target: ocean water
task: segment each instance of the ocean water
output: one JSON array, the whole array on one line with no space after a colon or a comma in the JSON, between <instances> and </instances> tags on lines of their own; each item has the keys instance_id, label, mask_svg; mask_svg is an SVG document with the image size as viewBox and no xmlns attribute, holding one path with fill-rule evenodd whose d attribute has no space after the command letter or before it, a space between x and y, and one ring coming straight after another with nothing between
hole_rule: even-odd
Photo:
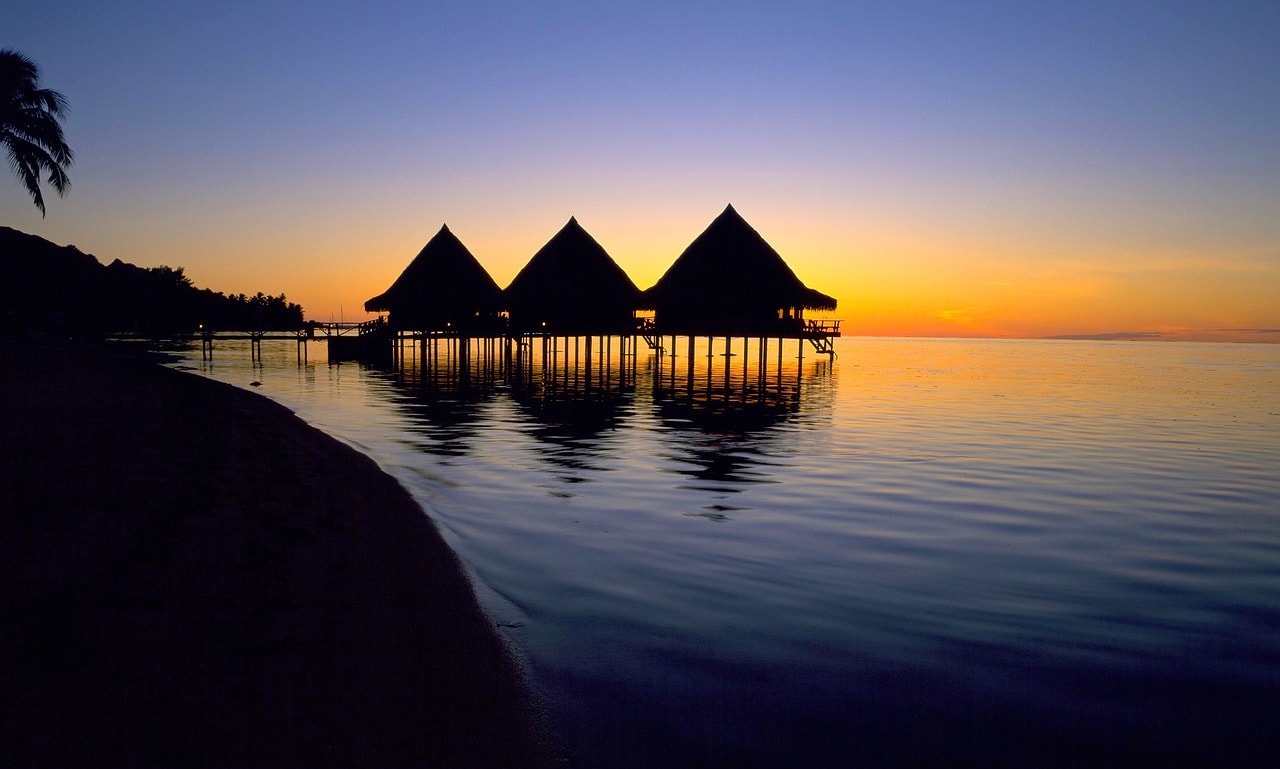
<instances>
[{"instance_id":1,"label":"ocean water","mask_svg":"<svg viewBox=\"0 0 1280 769\"><path fill-rule=\"evenodd\" d=\"M522 659L572 767L825 766L1277 766L1280 747L1280 345L843 338L834 359L788 349L780 370L760 372L754 355L695 357L691 392L663 392L691 376L681 347L674 365L640 345L632 388L579 409L525 398L499 382L461 396L431 380L418 359L390 370L326 361L323 343L311 343L306 364L298 362L293 342L264 342L264 362L251 362L247 343L217 342L212 362L191 351L179 367L255 390L294 409L303 419L371 456L411 491L469 567L481 601Z\"/></svg>"}]
</instances>

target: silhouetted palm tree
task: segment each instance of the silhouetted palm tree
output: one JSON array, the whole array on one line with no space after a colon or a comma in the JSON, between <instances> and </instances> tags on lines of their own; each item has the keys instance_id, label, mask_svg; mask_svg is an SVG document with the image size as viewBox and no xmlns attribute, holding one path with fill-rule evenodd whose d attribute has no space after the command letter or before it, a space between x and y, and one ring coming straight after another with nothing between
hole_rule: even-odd
<instances>
[{"instance_id":1,"label":"silhouetted palm tree","mask_svg":"<svg viewBox=\"0 0 1280 769\"><path fill-rule=\"evenodd\" d=\"M17 51L0 50L0 143L6 148L12 169L26 187L43 216L46 210L40 187L40 172L47 171L47 181L60 196L64 196L71 185L66 170L73 162L73 153L65 141L59 119L67 112L67 101L59 92L38 87L38 67L29 59Z\"/></svg>"}]
</instances>

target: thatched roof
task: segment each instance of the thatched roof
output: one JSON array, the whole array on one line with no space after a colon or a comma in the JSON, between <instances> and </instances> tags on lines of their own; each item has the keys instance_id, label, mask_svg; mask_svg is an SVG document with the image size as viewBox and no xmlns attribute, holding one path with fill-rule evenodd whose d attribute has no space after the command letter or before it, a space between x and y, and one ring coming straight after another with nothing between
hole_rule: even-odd
<instances>
[{"instance_id":1,"label":"thatched roof","mask_svg":"<svg viewBox=\"0 0 1280 769\"><path fill-rule=\"evenodd\" d=\"M777 252L729 205L686 249L655 285L644 293L643 306L654 309L660 325L664 314L686 321L694 317L713 326L721 319L727 323L747 317L766 318L785 308L832 310L837 306L834 298L805 286Z\"/></svg>"},{"instance_id":2,"label":"thatched roof","mask_svg":"<svg viewBox=\"0 0 1280 769\"><path fill-rule=\"evenodd\" d=\"M567 224L534 255L503 292L503 306L509 313L512 326L520 330L538 330L543 328L556 333L596 333L634 331L634 310L639 306L640 290L598 243L575 219L571 218Z\"/></svg>"},{"instance_id":3,"label":"thatched roof","mask_svg":"<svg viewBox=\"0 0 1280 769\"><path fill-rule=\"evenodd\" d=\"M387 291L368 300L364 305L367 312L389 311L393 326L418 330L433 330L444 327L446 323L468 323L479 317L489 317L498 313L500 289L493 279L459 239L445 225L422 249Z\"/></svg>"}]
</instances>

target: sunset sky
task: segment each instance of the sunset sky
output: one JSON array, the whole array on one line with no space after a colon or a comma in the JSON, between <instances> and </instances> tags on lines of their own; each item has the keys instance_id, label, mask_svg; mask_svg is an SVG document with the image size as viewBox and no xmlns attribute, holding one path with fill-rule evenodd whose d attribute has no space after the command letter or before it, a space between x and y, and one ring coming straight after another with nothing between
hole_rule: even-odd
<instances>
[{"instance_id":1,"label":"sunset sky","mask_svg":"<svg viewBox=\"0 0 1280 769\"><path fill-rule=\"evenodd\" d=\"M849 334L1037 336L1159 332L1170 338L1280 339L1280 3L1255 3L1072 3L1046 9L1039 4L885 3L208 3L62 2L5 9L0 45L26 53L72 105L65 129L77 155L69 198L52 198L44 220L9 171L0 187L0 223L111 259L184 267L196 284L227 292L284 292L316 320L363 319L362 302L385 289L444 222L503 285L573 215L644 289L731 202L809 285L837 297Z\"/></svg>"}]
</instances>

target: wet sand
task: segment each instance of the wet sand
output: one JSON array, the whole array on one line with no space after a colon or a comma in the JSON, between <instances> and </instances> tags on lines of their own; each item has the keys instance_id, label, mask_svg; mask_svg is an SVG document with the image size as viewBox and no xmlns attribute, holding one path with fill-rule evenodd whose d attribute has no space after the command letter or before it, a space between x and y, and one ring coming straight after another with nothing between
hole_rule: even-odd
<instances>
[{"instance_id":1,"label":"wet sand","mask_svg":"<svg viewBox=\"0 0 1280 769\"><path fill-rule=\"evenodd\" d=\"M367 458L309 427L280 405L248 392L139 360L110 357L56 345L0 340L0 522L0 742L7 760L22 766L545 766L553 762L517 665L480 609L461 565L408 493Z\"/></svg>"}]
</instances>

